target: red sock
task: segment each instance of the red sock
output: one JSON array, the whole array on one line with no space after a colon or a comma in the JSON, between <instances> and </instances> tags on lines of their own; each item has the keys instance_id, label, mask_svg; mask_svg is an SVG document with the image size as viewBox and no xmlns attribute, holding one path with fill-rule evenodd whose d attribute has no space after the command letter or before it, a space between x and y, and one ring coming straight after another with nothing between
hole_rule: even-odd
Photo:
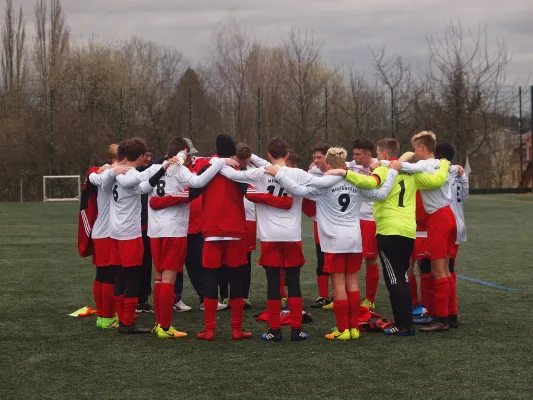
<instances>
[{"instance_id":1,"label":"red sock","mask_svg":"<svg viewBox=\"0 0 533 400\"><path fill-rule=\"evenodd\" d=\"M123 323L124 305L124 294L123 294L119 296L114 296L114 300L115 310L118 316L119 322Z\"/></svg>"},{"instance_id":2,"label":"red sock","mask_svg":"<svg viewBox=\"0 0 533 400\"><path fill-rule=\"evenodd\" d=\"M243 320L244 312L244 301L242 297L240 298L232 299L230 298L231 321L231 329L242 329Z\"/></svg>"},{"instance_id":3,"label":"red sock","mask_svg":"<svg viewBox=\"0 0 533 400\"><path fill-rule=\"evenodd\" d=\"M137 297L133 297L131 298L124 298L123 315L123 319L122 323L127 326L130 326L134 324L136 315L135 312L136 312L136 308L138 304L138 299Z\"/></svg>"},{"instance_id":4,"label":"red sock","mask_svg":"<svg viewBox=\"0 0 533 400\"><path fill-rule=\"evenodd\" d=\"M302 324L302 320L303 302L301 297L292 297L288 299L288 303L290 312L291 322L291 329L300 329Z\"/></svg>"},{"instance_id":5,"label":"red sock","mask_svg":"<svg viewBox=\"0 0 533 400\"><path fill-rule=\"evenodd\" d=\"M161 284L161 279L156 279L154 284L153 297L153 304L155 316L155 322L156 324L160 324L160 323L159 303Z\"/></svg>"},{"instance_id":6,"label":"red sock","mask_svg":"<svg viewBox=\"0 0 533 400\"><path fill-rule=\"evenodd\" d=\"M163 329L168 329L171 325L174 300L174 284L161 282L160 285L160 289L158 305L159 311L159 323Z\"/></svg>"},{"instance_id":7,"label":"red sock","mask_svg":"<svg viewBox=\"0 0 533 400\"><path fill-rule=\"evenodd\" d=\"M335 297L334 302L334 310L336 321L337 326L337 330L342 333L344 330L348 329L349 323L349 304L348 300L337 300Z\"/></svg>"},{"instance_id":8,"label":"red sock","mask_svg":"<svg viewBox=\"0 0 533 400\"><path fill-rule=\"evenodd\" d=\"M115 313L114 300L113 293L114 295L114 284L102 283L102 287L101 291L102 295L102 300L101 304L102 312L98 314L105 318L113 318Z\"/></svg>"},{"instance_id":9,"label":"red sock","mask_svg":"<svg viewBox=\"0 0 533 400\"><path fill-rule=\"evenodd\" d=\"M366 285L365 298L374 304L376 296L379 282L379 277L380 275L378 263L366 267Z\"/></svg>"},{"instance_id":10,"label":"red sock","mask_svg":"<svg viewBox=\"0 0 533 400\"><path fill-rule=\"evenodd\" d=\"M319 296L324 298L329 299L329 276L327 275L321 275L317 276L317 281Z\"/></svg>"},{"instance_id":11,"label":"red sock","mask_svg":"<svg viewBox=\"0 0 533 400\"><path fill-rule=\"evenodd\" d=\"M418 289L417 280L415 275L410 275L408 276L411 293L412 305L416 307L419 303L418 296Z\"/></svg>"},{"instance_id":12,"label":"red sock","mask_svg":"<svg viewBox=\"0 0 533 400\"><path fill-rule=\"evenodd\" d=\"M360 315L360 306L361 300L360 291L353 291L351 292L347 292L348 303L349 307L349 328L357 328L358 330L359 323L358 319Z\"/></svg>"},{"instance_id":13,"label":"red sock","mask_svg":"<svg viewBox=\"0 0 533 400\"><path fill-rule=\"evenodd\" d=\"M218 299L204 298L204 318L205 328L213 331L216 327L216 314L218 303Z\"/></svg>"},{"instance_id":14,"label":"red sock","mask_svg":"<svg viewBox=\"0 0 533 400\"><path fill-rule=\"evenodd\" d=\"M95 280L93 282L93 296L97 312L97 315L101 317L103 316L102 313L102 282Z\"/></svg>"},{"instance_id":15,"label":"red sock","mask_svg":"<svg viewBox=\"0 0 533 400\"><path fill-rule=\"evenodd\" d=\"M435 316L434 303L434 279L431 273L421 274L420 280L421 294L421 299L422 303L428 311L430 316Z\"/></svg>"},{"instance_id":16,"label":"red sock","mask_svg":"<svg viewBox=\"0 0 533 400\"><path fill-rule=\"evenodd\" d=\"M267 304L269 323L269 328L272 330L277 330L281 329L280 315L281 309L281 300L267 300Z\"/></svg>"},{"instance_id":17,"label":"red sock","mask_svg":"<svg viewBox=\"0 0 533 400\"><path fill-rule=\"evenodd\" d=\"M283 268L280 268L280 290L281 298L286 298L288 297L286 292L285 285L285 272Z\"/></svg>"},{"instance_id":18,"label":"red sock","mask_svg":"<svg viewBox=\"0 0 533 400\"><path fill-rule=\"evenodd\" d=\"M458 313L457 295L456 286L456 281L455 272L451 273L452 276L447 279L449 279L450 289L449 310L449 315L457 315Z\"/></svg>"},{"instance_id":19,"label":"red sock","mask_svg":"<svg viewBox=\"0 0 533 400\"><path fill-rule=\"evenodd\" d=\"M450 284L449 279L446 277L434 281L435 288L434 291L435 295L434 296L435 305L434 303L435 311L435 315L440 318L447 318L449 314L448 312L450 292Z\"/></svg>"}]
</instances>

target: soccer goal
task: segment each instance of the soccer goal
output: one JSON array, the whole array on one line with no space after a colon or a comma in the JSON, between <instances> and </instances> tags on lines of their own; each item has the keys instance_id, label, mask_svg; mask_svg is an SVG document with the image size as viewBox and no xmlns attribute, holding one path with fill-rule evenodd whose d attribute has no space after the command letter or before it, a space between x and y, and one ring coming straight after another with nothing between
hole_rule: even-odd
<instances>
[{"instance_id":1,"label":"soccer goal","mask_svg":"<svg viewBox=\"0 0 533 400\"><path fill-rule=\"evenodd\" d=\"M79 201L81 198L81 181L79 175L59 175L55 176L43 176L43 202L64 201Z\"/></svg>"}]
</instances>

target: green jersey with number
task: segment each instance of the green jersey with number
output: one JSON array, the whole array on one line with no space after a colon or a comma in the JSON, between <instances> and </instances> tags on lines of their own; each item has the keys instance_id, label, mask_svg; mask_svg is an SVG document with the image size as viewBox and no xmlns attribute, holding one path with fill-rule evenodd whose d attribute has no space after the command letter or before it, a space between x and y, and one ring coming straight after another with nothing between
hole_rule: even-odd
<instances>
[{"instance_id":1,"label":"green jersey with number","mask_svg":"<svg viewBox=\"0 0 533 400\"><path fill-rule=\"evenodd\" d=\"M385 200L378 200L374 202L374 216L376 223L376 233L382 235L397 235L415 239L416 237L416 193L417 189L424 190L429 190L441 187L445 182L448 175L448 170L449 162L442 160L438 173L432 175L423 173L409 174L400 171L395 180L391 190L388 196ZM348 171L345 179L354 185L363 189L372 189L381 186L386 179L388 172L388 167L380 166L372 172L380 178L380 183L374 178Z\"/></svg>"}]
</instances>

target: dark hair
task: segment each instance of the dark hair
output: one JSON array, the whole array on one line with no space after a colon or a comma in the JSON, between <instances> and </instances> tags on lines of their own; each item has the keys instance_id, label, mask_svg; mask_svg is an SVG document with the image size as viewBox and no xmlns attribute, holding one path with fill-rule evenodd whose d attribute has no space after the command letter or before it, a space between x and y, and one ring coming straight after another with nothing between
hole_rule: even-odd
<instances>
[{"instance_id":1,"label":"dark hair","mask_svg":"<svg viewBox=\"0 0 533 400\"><path fill-rule=\"evenodd\" d=\"M280 159L285 157L288 153L288 145L286 141L279 137L274 137L269 143L267 149L268 153L270 153L271 157L275 159Z\"/></svg>"},{"instance_id":2,"label":"dark hair","mask_svg":"<svg viewBox=\"0 0 533 400\"><path fill-rule=\"evenodd\" d=\"M120 143L118 147L118 160L121 161L126 157L129 162L135 161L142 155L146 153L148 149L146 142L140 138L135 138L131 139L128 139Z\"/></svg>"},{"instance_id":3,"label":"dark hair","mask_svg":"<svg viewBox=\"0 0 533 400\"><path fill-rule=\"evenodd\" d=\"M326 155L331 146L330 146L326 143L322 142L316 143L312 150L313 153L317 152L321 152L324 155Z\"/></svg>"},{"instance_id":4,"label":"dark hair","mask_svg":"<svg viewBox=\"0 0 533 400\"><path fill-rule=\"evenodd\" d=\"M379 141L378 141L376 145L384 152L385 152L391 157L396 158L399 156L400 150L400 145L398 141L396 139L392 138L386 138Z\"/></svg>"},{"instance_id":5,"label":"dark hair","mask_svg":"<svg viewBox=\"0 0 533 400\"><path fill-rule=\"evenodd\" d=\"M238 145L237 143L236 156L241 160L245 160L250 158L252 154L252 150L251 150L250 146L245 143L239 143Z\"/></svg>"},{"instance_id":6,"label":"dark hair","mask_svg":"<svg viewBox=\"0 0 533 400\"><path fill-rule=\"evenodd\" d=\"M186 140L182 137L175 137L170 140L167 151L167 155L169 159L174 157L175 156L181 151L186 149L189 153L190 149L190 148Z\"/></svg>"},{"instance_id":7,"label":"dark hair","mask_svg":"<svg viewBox=\"0 0 533 400\"><path fill-rule=\"evenodd\" d=\"M231 135L221 134L216 137L216 151L218 156L223 158L227 158L232 157L236 155L236 144L234 139Z\"/></svg>"},{"instance_id":8,"label":"dark hair","mask_svg":"<svg viewBox=\"0 0 533 400\"><path fill-rule=\"evenodd\" d=\"M364 139L358 139L353 142L353 149L358 149L367 150L371 152L372 154L374 151L375 147L373 142L367 138L362 138Z\"/></svg>"},{"instance_id":9,"label":"dark hair","mask_svg":"<svg viewBox=\"0 0 533 400\"><path fill-rule=\"evenodd\" d=\"M288 151L289 156L288 159L295 167L297 165L299 158L297 154L294 150L290 149Z\"/></svg>"},{"instance_id":10,"label":"dark hair","mask_svg":"<svg viewBox=\"0 0 533 400\"><path fill-rule=\"evenodd\" d=\"M437 144L435 151L435 157L438 159L444 158L451 162L453 160L455 153L454 147L449 143L445 142L444 142Z\"/></svg>"}]
</instances>

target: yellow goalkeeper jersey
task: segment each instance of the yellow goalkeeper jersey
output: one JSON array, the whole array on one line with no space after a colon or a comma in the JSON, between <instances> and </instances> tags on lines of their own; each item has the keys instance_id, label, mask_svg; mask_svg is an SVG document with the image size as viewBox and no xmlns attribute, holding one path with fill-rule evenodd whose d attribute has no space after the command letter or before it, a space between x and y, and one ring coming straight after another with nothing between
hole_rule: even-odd
<instances>
[{"instance_id":1,"label":"yellow goalkeeper jersey","mask_svg":"<svg viewBox=\"0 0 533 400\"><path fill-rule=\"evenodd\" d=\"M394 182L391 190L388 196L385 200L378 200L374 202L374 216L376 223L376 233L382 235L397 235L415 239L416 235L416 193L417 189L428 190L439 188L445 183L448 175L449 162L443 159L436 174L429 174L421 173L411 174L400 171ZM362 189L374 189L380 187L386 179L388 172L388 167L380 166L373 171L373 175L377 175L380 179L379 185L373 176L367 176L348 171L345 178L347 181Z\"/></svg>"}]
</instances>

